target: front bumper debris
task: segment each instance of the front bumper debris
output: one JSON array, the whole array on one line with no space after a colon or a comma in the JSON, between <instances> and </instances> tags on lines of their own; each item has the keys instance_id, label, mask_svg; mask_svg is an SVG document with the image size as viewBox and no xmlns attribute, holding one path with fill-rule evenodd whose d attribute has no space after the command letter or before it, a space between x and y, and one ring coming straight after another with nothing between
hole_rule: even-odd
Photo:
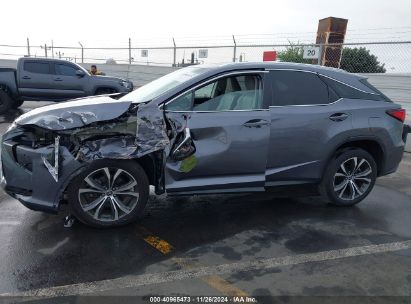
<instances>
[{"instance_id":1,"label":"front bumper debris","mask_svg":"<svg viewBox=\"0 0 411 304\"><path fill-rule=\"evenodd\" d=\"M49 161L47 156L55 154L55 149L54 145L38 148L37 149L21 145L11 140L2 143L2 151L1 155L2 169L2 173L1 186L8 194L17 199L30 209L56 213L64 191L72 177L76 175L81 170L84 165L77 161L65 147L59 147L59 158L58 162L60 165L58 179L56 179L45 165L44 160Z\"/></svg>"},{"instance_id":2,"label":"front bumper debris","mask_svg":"<svg viewBox=\"0 0 411 304\"><path fill-rule=\"evenodd\" d=\"M164 162L172 147L179 146L180 140L184 140L184 118L176 119L165 119L164 113L155 103L144 103L133 106L130 102L95 99L93 100L80 100L52 106L36 109L21 116L3 137L2 148L2 161L4 177L2 185L6 192L19 200L28 207L32 209L52 212L56 212L69 182L93 161L99 159L138 159L147 155L152 159L154 168L154 185L157 193L164 193ZM180 163L196 151L190 148L179 156ZM190 170L196 163L195 158L183 164L184 170Z\"/></svg>"}]
</instances>

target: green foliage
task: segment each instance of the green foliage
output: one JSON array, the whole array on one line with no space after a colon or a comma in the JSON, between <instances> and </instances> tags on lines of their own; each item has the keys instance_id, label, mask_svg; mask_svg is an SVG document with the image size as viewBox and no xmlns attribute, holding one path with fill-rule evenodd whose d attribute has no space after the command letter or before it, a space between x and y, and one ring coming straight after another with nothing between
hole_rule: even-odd
<instances>
[{"instance_id":1,"label":"green foliage","mask_svg":"<svg viewBox=\"0 0 411 304\"><path fill-rule=\"evenodd\" d=\"M371 54L369 50L364 47L358 48L343 48L341 63L340 68L352 73L386 73L385 64L380 63L375 55Z\"/></svg>"},{"instance_id":2,"label":"green foliage","mask_svg":"<svg viewBox=\"0 0 411 304\"><path fill-rule=\"evenodd\" d=\"M340 68L352 73L385 73L386 71L385 64L381 64L378 60L377 56L371 54L369 50L364 47L354 48L349 48L345 47L343 49ZM313 60L303 58L303 46L296 44L290 42L290 46L287 46L286 50L278 52L278 59L283 62L309 63L313 63Z\"/></svg>"},{"instance_id":3,"label":"green foliage","mask_svg":"<svg viewBox=\"0 0 411 304\"><path fill-rule=\"evenodd\" d=\"M312 59L304 59L303 56L303 48L302 46L298 46L290 42L290 46L287 46L286 50L278 52L278 59L279 59L283 62L287 62L306 63L312 63Z\"/></svg>"}]
</instances>

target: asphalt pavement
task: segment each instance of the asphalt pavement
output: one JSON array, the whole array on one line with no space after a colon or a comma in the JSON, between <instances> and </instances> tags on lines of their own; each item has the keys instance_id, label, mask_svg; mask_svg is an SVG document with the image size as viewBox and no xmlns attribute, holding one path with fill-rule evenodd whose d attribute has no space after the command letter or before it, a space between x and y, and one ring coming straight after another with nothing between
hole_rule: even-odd
<instances>
[{"instance_id":1,"label":"asphalt pavement","mask_svg":"<svg viewBox=\"0 0 411 304\"><path fill-rule=\"evenodd\" d=\"M339 208L321 204L316 197L287 198L270 195L217 195L174 198L151 195L144 217L137 223L121 228L100 230L87 227L76 221L70 229L63 226L64 218L69 212L64 207L58 215L51 215L28 210L14 199L0 191L0 301L14 299L35 299L39 296L54 299L59 296L89 295L94 296L142 296L147 303L155 301L149 296L221 296L256 297L261 302L274 300L288 302L292 299L299 299L306 304L309 299L318 304L318 296L330 296L334 304L339 296L365 303L369 298L374 302L392 300L411 301L411 154L406 153L397 173L378 179L375 189L361 204L350 208ZM22 109L0 116L0 134L4 133L11 121L23 112L38 106L38 103L25 103ZM159 298L164 301L173 302L171 298Z\"/></svg>"}]
</instances>

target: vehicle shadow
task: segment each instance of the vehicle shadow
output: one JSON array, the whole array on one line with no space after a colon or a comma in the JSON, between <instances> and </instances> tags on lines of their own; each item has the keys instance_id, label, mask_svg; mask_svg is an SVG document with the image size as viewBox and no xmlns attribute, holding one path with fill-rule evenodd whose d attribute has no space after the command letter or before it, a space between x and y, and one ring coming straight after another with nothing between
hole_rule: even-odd
<instances>
[{"instance_id":1,"label":"vehicle shadow","mask_svg":"<svg viewBox=\"0 0 411 304\"><path fill-rule=\"evenodd\" d=\"M315 199L297 199L279 198L268 195L233 195L227 196L213 195L182 198L171 198L151 196L146 213L139 223L112 229L94 229L77 222L70 228L63 228L64 214L52 215L29 212L25 213L26 218L15 230L10 244L6 270L11 277L1 280L12 280L12 284L19 290L23 290L113 278L131 274L141 274L150 266L174 256L184 257L196 262L201 256L211 253L222 258L226 263L243 259L249 260L268 252L271 257L349 247L351 241L358 242L358 238L372 238L385 235L380 226L384 225L358 207L348 208L334 208L320 203ZM138 232L141 227L170 243L175 249L170 254L164 255L146 243ZM359 233L363 228L368 229L366 234ZM177 265L171 265L170 270L178 269Z\"/></svg>"}]
</instances>

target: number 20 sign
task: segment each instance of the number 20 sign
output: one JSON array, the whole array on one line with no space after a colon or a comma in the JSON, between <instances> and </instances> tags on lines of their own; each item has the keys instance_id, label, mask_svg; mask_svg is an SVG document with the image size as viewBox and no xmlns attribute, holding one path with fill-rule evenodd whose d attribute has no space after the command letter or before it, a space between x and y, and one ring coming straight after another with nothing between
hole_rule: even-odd
<instances>
[{"instance_id":1,"label":"number 20 sign","mask_svg":"<svg viewBox=\"0 0 411 304\"><path fill-rule=\"evenodd\" d=\"M319 55L319 47L311 46L305 46L303 50L303 58L306 59L318 59Z\"/></svg>"}]
</instances>

